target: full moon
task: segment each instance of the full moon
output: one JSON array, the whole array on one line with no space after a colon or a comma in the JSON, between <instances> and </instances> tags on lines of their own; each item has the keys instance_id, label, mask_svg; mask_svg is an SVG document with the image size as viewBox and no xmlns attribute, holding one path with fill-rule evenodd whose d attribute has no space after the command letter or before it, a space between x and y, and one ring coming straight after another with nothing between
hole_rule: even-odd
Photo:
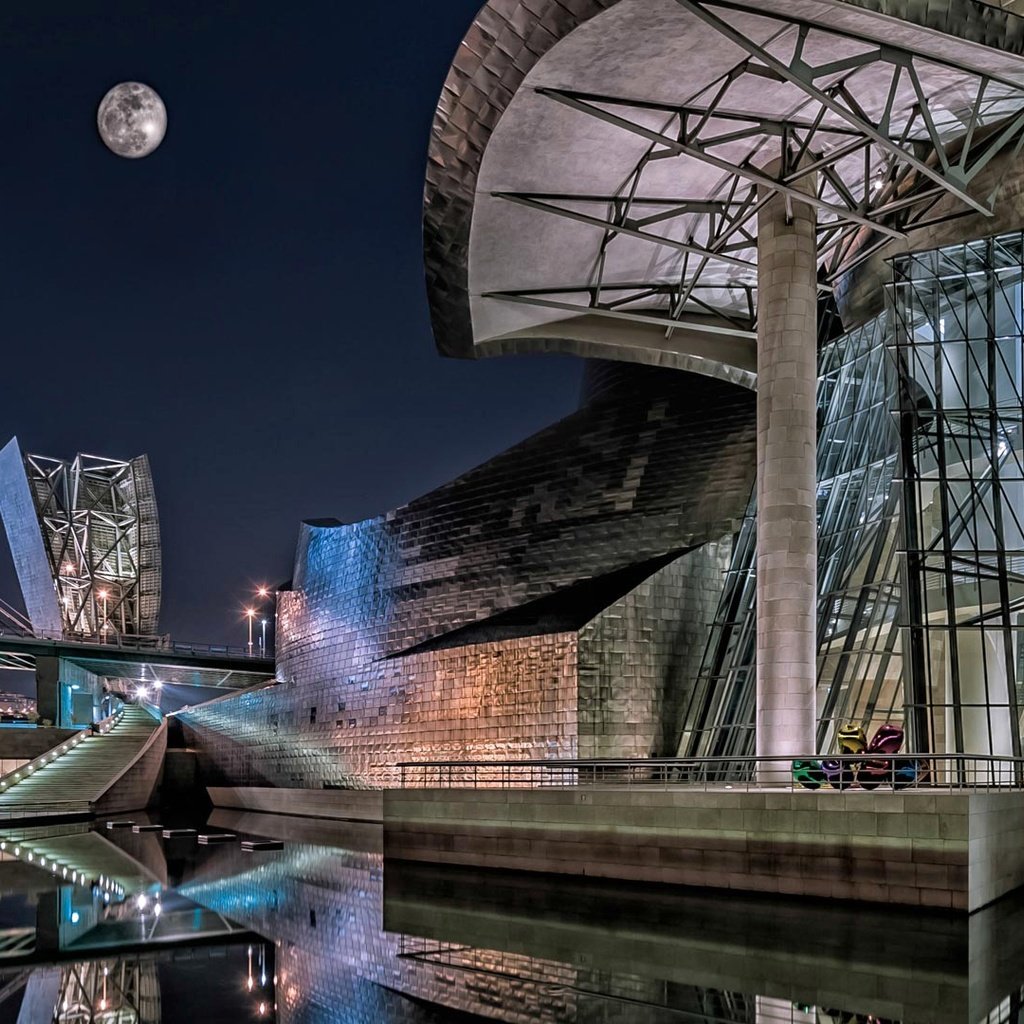
<instances>
[{"instance_id":1,"label":"full moon","mask_svg":"<svg viewBox=\"0 0 1024 1024\"><path fill-rule=\"evenodd\" d=\"M167 125L166 107L160 97L151 87L139 82L123 82L110 89L100 103L97 114L97 122L99 133L104 143L113 153L126 158L141 158L153 152L163 140Z\"/></svg>"}]
</instances>

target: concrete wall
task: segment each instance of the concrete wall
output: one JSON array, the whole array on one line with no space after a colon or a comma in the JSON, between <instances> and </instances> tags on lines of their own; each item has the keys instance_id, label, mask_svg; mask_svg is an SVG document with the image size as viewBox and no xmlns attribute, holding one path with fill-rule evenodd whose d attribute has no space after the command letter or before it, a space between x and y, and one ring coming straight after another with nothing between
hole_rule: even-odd
<instances>
[{"instance_id":1,"label":"concrete wall","mask_svg":"<svg viewBox=\"0 0 1024 1024\"><path fill-rule=\"evenodd\" d=\"M956 795L820 792L695 792L684 789L651 791L597 787L571 789L530 790L388 790L384 797L385 856L391 858L764 892L967 910L968 906L968 818L973 797Z\"/></svg>"},{"instance_id":2,"label":"concrete wall","mask_svg":"<svg viewBox=\"0 0 1024 1024\"><path fill-rule=\"evenodd\" d=\"M330 819L381 822L383 813L382 790L318 790L263 788L209 787L208 794L215 807L267 813Z\"/></svg>"},{"instance_id":3,"label":"concrete wall","mask_svg":"<svg viewBox=\"0 0 1024 1024\"><path fill-rule=\"evenodd\" d=\"M166 734L167 724L165 718L138 758L94 805L97 814L108 814L145 808L151 804L160 779L166 747Z\"/></svg>"},{"instance_id":4,"label":"concrete wall","mask_svg":"<svg viewBox=\"0 0 1024 1024\"><path fill-rule=\"evenodd\" d=\"M1024 795L1017 793L983 793L971 797L969 831L971 869L970 882L970 901L972 907L982 906L991 902L1006 892L1024 884Z\"/></svg>"},{"instance_id":5,"label":"concrete wall","mask_svg":"<svg viewBox=\"0 0 1024 1024\"><path fill-rule=\"evenodd\" d=\"M14 727L10 728L0 727L0 758L30 760L51 749L75 734L76 730L45 727L28 728L22 727Z\"/></svg>"}]
</instances>

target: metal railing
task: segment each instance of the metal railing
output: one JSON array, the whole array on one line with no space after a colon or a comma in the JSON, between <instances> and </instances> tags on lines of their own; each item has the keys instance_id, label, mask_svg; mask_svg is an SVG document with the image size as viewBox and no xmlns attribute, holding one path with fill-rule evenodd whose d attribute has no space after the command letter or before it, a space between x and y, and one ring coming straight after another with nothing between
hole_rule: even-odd
<instances>
[{"instance_id":1,"label":"metal railing","mask_svg":"<svg viewBox=\"0 0 1024 1024\"><path fill-rule=\"evenodd\" d=\"M687 787L702 791L816 790L848 792L926 790L970 791L1024 789L1024 758L977 754L904 754L886 755L843 754L824 757L816 755L798 759L780 756L760 757L626 759L578 759L495 761L435 761L401 762L395 765L398 785L404 788L565 788L593 785L620 787L666 788Z\"/></svg>"},{"instance_id":2,"label":"metal railing","mask_svg":"<svg viewBox=\"0 0 1024 1024\"><path fill-rule=\"evenodd\" d=\"M261 654L257 646L250 650L247 645L216 644L173 640L170 634L153 635L109 633L71 633L40 630L34 633L9 629L0 629L0 635L28 641L35 639L96 646L108 647L116 650L139 651L158 651L167 653L192 654L207 656L262 658L271 659L271 655Z\"/></svg>"},{"instance_id":3,"label":"metal railing","mask_svg":"<svg viewBox=\"0 0 1024 1024\"><path fill-rule=\"evenodd\" d=\"M91 735L102 735L110 731L120 720L124 712L123 706L110 716L82 730L25 764L1 777L0 778L0 793L5 793L39 769L57 760Z\"/></svg>"}]
</instances>

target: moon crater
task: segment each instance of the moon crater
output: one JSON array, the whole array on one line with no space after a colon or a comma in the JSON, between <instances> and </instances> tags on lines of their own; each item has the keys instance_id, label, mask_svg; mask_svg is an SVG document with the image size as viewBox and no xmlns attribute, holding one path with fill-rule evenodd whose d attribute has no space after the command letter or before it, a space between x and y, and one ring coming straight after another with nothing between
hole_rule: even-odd
<instances>
[{"instance_id":1,"label":"moon crater","mask_svg":"<svg viewBox=\"0 0 1024 1024\"><path fill-rule=\"evenodd\" d=\"M163 140L167 125L166 107L160 97L151 87L139 82L123 82L110 89L100 103L97 114L97 122L99 133L104 143L113 153L126 158L141 158L153 152Z\"/></svg>"}]
</instances>

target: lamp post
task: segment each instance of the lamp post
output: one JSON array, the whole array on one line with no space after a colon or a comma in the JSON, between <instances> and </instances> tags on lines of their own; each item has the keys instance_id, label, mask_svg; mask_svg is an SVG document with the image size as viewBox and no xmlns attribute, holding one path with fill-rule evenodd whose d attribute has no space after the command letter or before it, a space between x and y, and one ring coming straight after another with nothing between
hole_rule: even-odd
<instances>
[{"instance_id":1,"label":"lamp post","mask_svg":"<svg viewBox=\"0 0 1024 1024\"><path fill-rule=\"evenodd\" d=\"M104 589L97 593L102 602L102 614L101 637L101 642L105 643L108 626L107 616L108 612L107 600L109 595L108 591Z\"/></svg>"},{"instance_id":2,"label":"lamp post","mask_svg":"<svg viewBox=\"0 0 1024 1024\"><path fill-rule=\"evenodd\" d=\"M248 620L248 642L247 646L248 650L248 656L253 657L253 622L256 614L254 608L247 608L245 613Z\"/></svg>"},{"instance_id":3,"label":"lamp post","mask_svg":"<svg viewBox=\"0 0 1024 1024\"><path fill-rule=\"evenodd\" d=\"M264 584L258 586L255 592L259 605L261 614L264 609L264 603L276 593L268 586ZM267 657L267 646L266 639L268 618L261 616L261 639L260 648L262 657Z\"/></svg>"}]
</instances>

